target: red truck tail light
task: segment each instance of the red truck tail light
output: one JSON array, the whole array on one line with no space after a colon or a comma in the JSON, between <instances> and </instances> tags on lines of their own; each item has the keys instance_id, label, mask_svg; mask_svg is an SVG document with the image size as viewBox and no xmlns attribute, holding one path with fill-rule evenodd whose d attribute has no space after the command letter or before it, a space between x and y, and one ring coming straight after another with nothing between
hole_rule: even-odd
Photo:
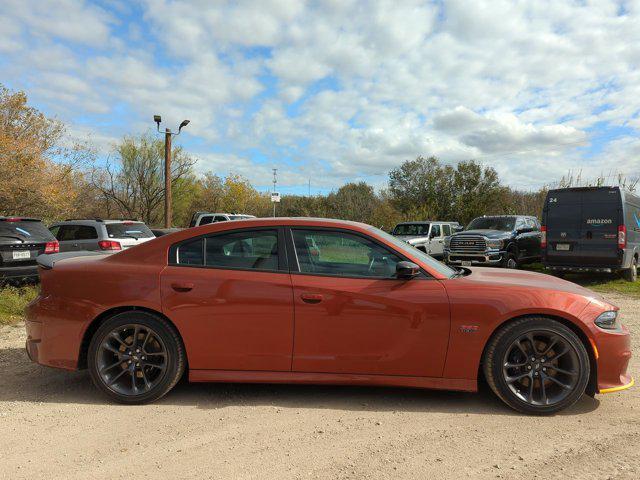
<instances>
[{"instance_id":1,"label":"red truck tail light","mask_svg":"<svg viewBox=\"0 0 640 480\"><path fill-rule=\"evenodd\" d=\"M627 233L626 226L621 224L618 228L618 248L622 249L626 248L627 242Z\"/></svg>"},{"instance_id":2,"label":"red truck tail light","mask_svg":"<svg viewBox=\"0 0 640 480\"><path fill-rule=\"evenodd\" d=\"M546 248L547 246L547 227L545 226L541 226L541 248Z\"/></svg>"},{"instance_id":3,"label":"red truck tail light","mask_svg":"<svg viewBox=\"0 0 640 480\"><path fill-rule=\"evenodd\" d=\"M98 242L98 245L101 250L116 251L121 250L122 248L120 243L116 241L107 240L103 240Z\"/></svg>"},{"instance_id":4,"label":"red truck tail light","mask_svg":"<svg viewBox=\"0 0 640 480\"><path fill-rule=\"evenodd\" d=\"M59 245L58 241L51 241L53 242L48 242L45 244L45 248L44 253L47 254L59 253Z\"/></svg>"}]
</instances>

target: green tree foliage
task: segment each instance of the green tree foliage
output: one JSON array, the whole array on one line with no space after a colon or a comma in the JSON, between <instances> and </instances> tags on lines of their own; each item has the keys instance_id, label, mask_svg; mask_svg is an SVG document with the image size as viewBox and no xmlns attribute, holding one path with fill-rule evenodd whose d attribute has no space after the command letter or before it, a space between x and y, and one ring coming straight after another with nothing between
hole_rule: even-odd
<instances>
[{"instance_id":1,"label":"green tree foliage","mask_svg":"<svg viewBox=\"0 0 640 480\"><path fill-rule=\"evenodd\" d=\"M477 216L487 213L492 210L500 209L503 205L503 198L506 191L500 184L497 172L492 167L483 167L474 161L459 162L456 167L444 165L435 157L425 158L419 157L414 160L404 162L400 167L392 170L389 175L389 193L394 204L401 212L415 220L456 220L462 223L466 223Z\"/></svg>"}]
</instances>

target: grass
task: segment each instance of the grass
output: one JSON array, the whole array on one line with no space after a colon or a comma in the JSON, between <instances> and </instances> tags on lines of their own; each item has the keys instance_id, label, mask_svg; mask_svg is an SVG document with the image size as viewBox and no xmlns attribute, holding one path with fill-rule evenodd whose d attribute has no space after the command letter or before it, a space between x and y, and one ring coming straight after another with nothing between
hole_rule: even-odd
<instances>
[{"instance_id":1,"label":"grass","mask_svg":"<svg viewBox=\"0 0 640 480\"><path fill-rule=\"evenodd\" d=\"M635 297L640 299L640 281L633 283L629 282L622 278L618 274L612 273L611 274L587 273L582 274L576 273L565 274L563 278L567 280L578 284L590 289L603 293L618 293ZM524 269L550 274L551 272L544 270L542 264L532 264L524 267Z\"/></svg>"},{"instance_id":2,"label":"grass","mask_svg":"<svg viewBox=\"0 0 640 480\"><path fill-rule=\"evenodd\" d=\"M5 325L16 324L23 320L23 313L26 305L37 296L39 286L28 286L20 287L6 286L0 288L0 325Z\"/></svg>"}]
</instances>

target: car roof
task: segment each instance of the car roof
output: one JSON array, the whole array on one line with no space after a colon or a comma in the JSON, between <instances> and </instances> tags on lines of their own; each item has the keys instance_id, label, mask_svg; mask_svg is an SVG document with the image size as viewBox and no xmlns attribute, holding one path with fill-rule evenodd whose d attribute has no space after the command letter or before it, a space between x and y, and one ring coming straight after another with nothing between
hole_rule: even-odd
<instances>
[{"instance_id":1,"label":"car roof","mask_svg":"<svg viewBox=\"0 0 640 480\"><path fill-rule=\"evenodd\" d=\"M101 224L116 224L128 222L145 223L141 221L132 219L98 219L67 219L63 221L58 222L54 222L51 226L65 225L92 225Z\"/></svg>"},{"instance_id":2,"label":"car roof","mask_svg":"<svg viewBox=\"0 0 640 480\"><path fill-rule=\"evenodd\" d=\"M0 220L4 221L8 220L21 221L26 221L39 222L42 220L35 218L30 217L14 216L0 216Z\"/></svg>"},{"instance_id":3,"label":"car roof","mask_svg":"<svg viewBox=\"0 0 640 480\"><path fill-rule=\"evenodd\" d=\"M450 221L433 221L427 220L425 221L414 221L400 222L395 226L402 225L425 224L439 223L440 224L458 224L458 222Z\"/></svg>"}]
</instances>

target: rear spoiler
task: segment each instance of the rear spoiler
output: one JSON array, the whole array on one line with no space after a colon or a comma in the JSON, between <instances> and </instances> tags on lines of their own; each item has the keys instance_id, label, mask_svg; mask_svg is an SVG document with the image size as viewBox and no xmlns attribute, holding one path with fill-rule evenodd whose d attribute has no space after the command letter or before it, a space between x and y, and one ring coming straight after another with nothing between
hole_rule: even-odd
<instances>
[{"instance_id":1,"label":"rear spoiler","mask_svg":"<svg viewBox=\"0 0 640 480\"><path fill-rule=\"evenodd\" d=\"M91 251L82 251L80 252L67 252L51 254L47 254L39 255L36 259L37 264L45 269L53 269L55 264L59 261L71 258L91 256L106 256L107 254L101 252Z\"/></svg>"}]
</instances>

